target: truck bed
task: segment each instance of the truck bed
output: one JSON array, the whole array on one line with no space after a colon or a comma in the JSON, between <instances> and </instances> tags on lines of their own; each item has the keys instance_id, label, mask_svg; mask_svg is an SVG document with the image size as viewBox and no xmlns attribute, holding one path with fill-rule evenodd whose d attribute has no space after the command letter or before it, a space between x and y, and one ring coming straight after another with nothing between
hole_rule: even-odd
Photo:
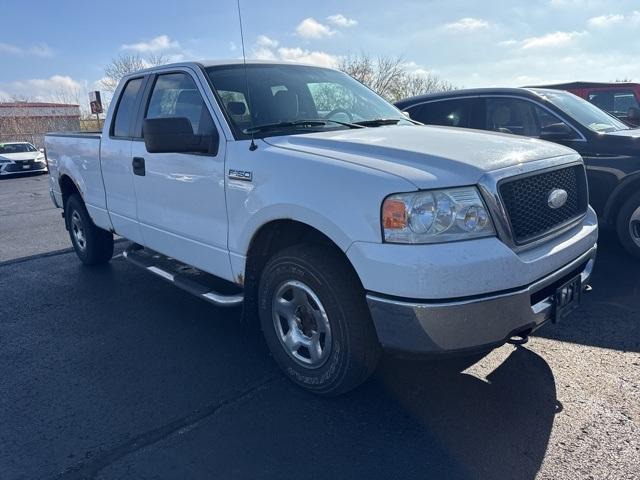
<instances>
[{"instance_id":1,"label":"truck bed","mask_svg":"<svg viewBox=\"0 0 640 480\"><path fill-rule=\"evenodd\" d=\"M57 199L56 203L62 206L61 183L67 177L72 180L79 191L92 218L96 224L103 228L109 229L111 227L106 208L105 191L101 171L100 160L101 132L54 132L45 135L45 141L46 153L49 166L51 190Z\"/></svg>"}]
</instances>

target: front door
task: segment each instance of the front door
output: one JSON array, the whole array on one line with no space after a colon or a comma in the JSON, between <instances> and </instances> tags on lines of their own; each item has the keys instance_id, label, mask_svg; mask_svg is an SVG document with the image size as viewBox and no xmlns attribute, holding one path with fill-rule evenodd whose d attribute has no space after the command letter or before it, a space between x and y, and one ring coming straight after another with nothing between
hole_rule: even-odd
<instances>
[{"instance_id":1,"label":"front door","mask_svg":"<svg viewBox=\"0 0 640 480\"><path fill-rule=\"evenodd\" d=\"M148 153L143 139L133 139L131 157L137 200L138 218L145 246L176 259L229 280L233 280L227 246L227 219L225 198L224 163L225 145L221 140L217 155L181 153ZM196 83L198 79L187 69L159 74L153 79L146 106L142 112L144 118L184 117L189 120L195 134L209 135L216 127Z\"/></svg>"},{"instance_id":2,"label":"front door","mask_svg":"<svg viewBox=\"0 0 640 480\"><path fill-rule=\"evenodd\" d=\"M137 219L136 204L136 197L133 177L131 169L131 153L134 125L144 89L146 78L141 77L128 80L120 92L108 132L106 128L101 140L100 157L102 175L106 193L106 202L111 222L116 233L135 242L142 243L142 238Z\"/></svg>"}]
</instances>

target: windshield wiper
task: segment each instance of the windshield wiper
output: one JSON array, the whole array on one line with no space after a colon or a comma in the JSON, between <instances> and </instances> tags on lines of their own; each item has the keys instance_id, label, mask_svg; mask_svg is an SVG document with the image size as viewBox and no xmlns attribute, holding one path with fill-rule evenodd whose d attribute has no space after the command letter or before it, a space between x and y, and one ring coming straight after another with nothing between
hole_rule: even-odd
<instances>
[{"instance_id":1,"label":"windshield wiper","mask_svg":"<svg viewBox=\"0 0 640 480\"><path fill-rule=\"evenodd\" d=\"M382 118L378 119L366 120L355 122L355 124L367 127L374 127L388 125L393 125L398 124L402 120L406 119L394 118Z\"/></svg>"},{"instance_id":2,"label":"windshield wiper","mask_svg":"<svg viewBox=\"0 0 640 480\"><path fill-rule=\"evenodd\" d=\"M356 124L350 123L327 119L326 120L316 119L310 120L300 120L272 123L254 126L245 129L242 131L246 134L274 131L285 129L302 128L311 128L325 126L330 122L349 127L350 128L364 128L364 126Z\"/></svg>"}]
</instances>

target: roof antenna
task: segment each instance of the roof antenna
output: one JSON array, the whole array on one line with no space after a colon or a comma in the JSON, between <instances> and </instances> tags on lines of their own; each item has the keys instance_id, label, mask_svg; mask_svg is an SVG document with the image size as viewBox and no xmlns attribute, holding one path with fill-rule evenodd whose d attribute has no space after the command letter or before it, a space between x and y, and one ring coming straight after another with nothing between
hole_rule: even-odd
<instances>
[{"instance_id":1,"label":"roof antenna","mask_svg":"<svg viewBox=\"0 0 640 480\"><path fill-rule=\"evenodd\" d=\"M240 0L237 0L237 6L241 39L242 52L243 58L243 63L247 96L246 98L249 109L250 120L251 124L251 141L249 149L250 151L254 151L258 148L254 140L253 117L251 103L251 99L249 87L248 73L247 69L243 29L241 11L240 4Z\"/></svg>"}]
</instances>

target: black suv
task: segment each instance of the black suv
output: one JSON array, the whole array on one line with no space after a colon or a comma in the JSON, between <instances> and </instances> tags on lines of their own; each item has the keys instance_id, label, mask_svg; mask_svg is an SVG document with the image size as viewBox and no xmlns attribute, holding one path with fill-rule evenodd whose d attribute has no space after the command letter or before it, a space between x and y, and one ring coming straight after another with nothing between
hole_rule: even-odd
<instances>
[{"instance_id":1,"label":"black suv","mask_svg":"<svg viewBox=\"0 0 640 480\"><path fill-rule=\"evenodd\" d=\"M397 102L396 106L409 114L411 118L426 124L477 129L527 136L559 143L572 148L581 154L586 165L589 183L590 203L599 215L601 227L614 227L622 244L631 253L640 259L640 129L631 129L619 120L586 101L568 92L535 88L493 88L454 91L414 97Z\"/></svg>"}]
</instances>

